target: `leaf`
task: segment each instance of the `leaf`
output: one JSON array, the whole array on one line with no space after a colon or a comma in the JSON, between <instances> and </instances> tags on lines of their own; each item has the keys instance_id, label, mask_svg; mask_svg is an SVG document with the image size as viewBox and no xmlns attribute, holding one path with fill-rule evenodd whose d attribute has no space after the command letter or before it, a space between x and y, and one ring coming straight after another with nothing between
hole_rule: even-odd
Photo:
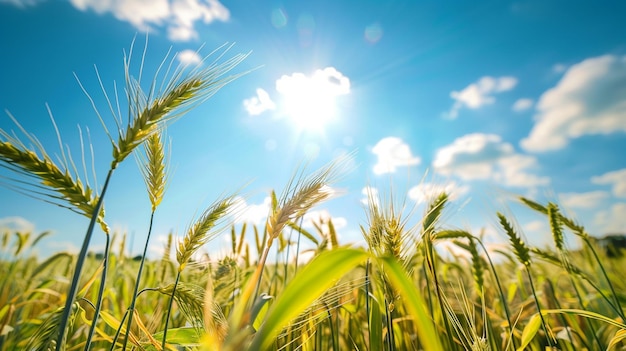
<instances>
[{"instance_id":1,"label":"leaf","mask_svg":"<svg viewBox=\"0 0 626 351\"><path fill-rule=\"evenodd\" d=\"M379 259L385 265L385 272L388 278L396 289L403 296L403 303L408 312L413 316L415 327L425 350L444 351L431 318L425 307L426 303L418 290L401 265L394 257L384 257Z\"/></svg>"},{"instance_id":2,"label":"leaf","mask_svg":"<svg viewBox=\"0 0 626 351\"><path fill-rule=\"evenodd\" d=\"M252 309L251 315L251 319L254 321L253 324L254 329L257 330L259 329L266 315L270 305L267 303L274 298L272 296L262 293L257 299Z\"/></svg>"},{"instance_id":3,"label":"leaf","mask_svg":"<svg viewBox=\"0 0 626 351\"><path fill-rule=\"evenodd\" d=\"M621 341L625 340L626 338L626 330L624 329L620 329L622 330L617 331L613 338L611 339L607 348L607 350L611 350L613 348Z\"/></svg>"},{"instance_id":4,"label":"leaf","mask_svg":"<svg viewBox=\"0 0 626 351\"><path fill-rule=\"evenodd\" d=\"M198 333L196 328L192 327L182 327L180 328L174 328L168 329L167 336L167 343L179 346L188 347L195 347L200 345L200 337ZM160 341L163 337L163 332L162 331L152 335L153 338ZM147 350L156 350L155 346L149 345L144 348Z\"/></svg>"},{"instance_id":5,"label":"leaf","mask_svg":"<svg viewBox=\"0 0 626 351\"><path fill-rule=\"evenodd\" d=\"M350 249L346 248L325 252L316 257L296 275L277 298L275 303L271 307L264 322L254 337L251 345L250 350L266 350L272 345L276 335L296 317L306 309L338 280L369 256L364 250Z\"/></svg>"},{"instance_id":6,"label":"leaf","mask_svg":"<svg viewBox=\"0 0 626 351\"><path fill-rule=\"evenodd\" d=\"M539 314L534 314L528 322L523 331L522 334L521 344L517 351L523 351L527 345L531 342L541 326L541 319Z\"/></svg>"},{"instance_id":7,"label":"leaf","mask_svg":"<svg viewBox=\"0 0 626 351\"><path fill-rule=\"evenodd\" d=\"M374 297L370 299L369 334L370 350L383 350L383 337L382 324L383 322L379 304ZM369 295L367 298L370 298Z\"/></svg>"}]
</instances>

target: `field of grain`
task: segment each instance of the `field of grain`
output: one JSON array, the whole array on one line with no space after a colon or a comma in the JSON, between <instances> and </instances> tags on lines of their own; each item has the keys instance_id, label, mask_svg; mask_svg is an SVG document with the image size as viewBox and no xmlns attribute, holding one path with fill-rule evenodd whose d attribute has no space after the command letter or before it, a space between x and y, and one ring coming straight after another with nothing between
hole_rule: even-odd
<instances>
[{"instance_id":1,"label":"field of grain","mask_svg":"<svg viewBox=\"0 0 626 351\"><path fill-rule=\"evenodd\" d=\"M332 221L320 223L314 232L303 229L300 220L309 210L328 199L350 156L339 158L316 171L300 172L283 188L271 193L271 209L265 226L234 226L231 214L237 211L237 194L225 195L200 213L179 241L170 236L162 260L146 258L150 232L141 257L124 257L126 235L110 232L102 201L115 170L132 152L142 153L142 172L152 205L151 223L166 190L168 162L162 135L169 124L242 73L227 75L246 55L237 55L194 70L167 68L165 83L145 91L127 71L126 93L129 114L128 125L109 135L113 148L109 171L101 189L92 189L79 176L72 158L54 158L24 129L25 141L0 129L0 163L19 177L21 190L84 215L91 219L79 254L59 252L42 261L30 254L45 233L3 232L0 242L0 350L410 350L626 350L624 258L608 256L581 224L563 214L555 203L540 204L524 197L518 200L542 215L549 226L554 250L528 246L511 218L496 212L502 234L510 239L508 248L488 252L479 234L449 228L441 219L449 199L445 192L433 199L420 219L412 218L385 199L370 199L366 221L361 227L366 248L339 241ZM204 245L225 230L231 233L232 250L227 256L198 258ZM90 242L97 225L108 237L104 253L95 255L90 251ZM574 236L582 245L573 252L564 246L566 236ZM457 246L456 254L442 254L442 242ZM300 241L315 246L301 253Z\"/></svg>"}]
</instances>

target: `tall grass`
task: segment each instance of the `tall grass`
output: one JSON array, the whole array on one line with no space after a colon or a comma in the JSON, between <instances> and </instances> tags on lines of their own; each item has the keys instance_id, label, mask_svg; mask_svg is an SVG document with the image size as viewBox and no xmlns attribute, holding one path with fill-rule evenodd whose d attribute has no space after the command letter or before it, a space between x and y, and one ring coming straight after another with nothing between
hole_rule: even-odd
<instances>
[{"instance_id":1,"label":"tall grass","mask_svg":"<svg viewBox=\"0 0 626 351\"><path fill-rule=\"evenodd\" d=\"M351 162L351 155L339 158L314 172L299 171L280 194L271 191L272 205L264 225L235 224L238 197L233 194L218 199L196 218L179 240L170 233L160 260L147 257L153 222L167 185L167 159L162 134L170 123L239 75L223 76L246 56L238 55L220 62L225 51L219 51L217 60L197 68L173 67L173 60L165 58L146 90L141 85L141 69L137 80L130 75L130 54L125 60L128 109L127 124L121 123L120 108L105 96L116 123L117 136L109 132L103 116L95 110L111 140L113 157L102 189L91 187L84 163L80 173L68 151L54 161L39 142L16 123L31 147L11 133L0 130L0 163L16 176L8 182L14 190L67 208L91 219L79 254L60 252L41 262L36 258L36 247L48 233L2 232L0 243L0 350L176 350L180 349L225 350L545 350L620 349L626 347L623 303L626 283L622 278L623 257L608 258L581 225L563 215L556 204L541 204L522 198L526 205L544 215L554 242L553 249L531 247L513 224L514 218L495 213L509 248L490 252L479 235L448 226L443 220L450 194L441 193L432 200L421 218L391 201L369 198L365 222L361 226L365 248L341 241L332 220L318 220L311 228L302 226L305 213L337 194L332 188ZM139 158L151 208L148 233L140 258L124 257L125 233L109 233L102 201L114 169L142 144L146 155ZM203 254L205 244L230 228L231 250L218 256ZM89 241L98 223L108 237L103 257L89 253ZM582 241L580 250L565 246L567 234ZM444 245L447 241L460 250L445 254ZM120 250L111 249L121 239ZM175 263L168 259L175 249Z\"/></svg>"}]
</instances>

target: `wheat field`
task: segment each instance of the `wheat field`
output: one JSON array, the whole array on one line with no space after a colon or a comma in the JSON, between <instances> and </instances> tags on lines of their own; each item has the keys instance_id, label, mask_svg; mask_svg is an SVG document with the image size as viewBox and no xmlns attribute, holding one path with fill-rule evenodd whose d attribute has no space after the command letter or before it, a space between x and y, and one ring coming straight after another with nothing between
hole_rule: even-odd
<instances>
[{"instance_id":1,"label":"wheat field","mask_svg":"<svg viewBox=\"0 0 626 351\"><path fill-rule=\"evenodd\" d=\"M25 140L0 129L0 163L15 174L20 190L90 218L79 254L59 252L42 261L32 254L41 239L51 233L2 232L0 246L0 350L414 350L625 350L626 346L624 258L620 255L608 255L583 225L564 215L555 203L542 204L520 196L519 201L537 212L549 226L554 249L529 246L510 217L495 212L501 233L510 240L508 247L490 251L483 243L481 235L453 228L441 220L450 196L443 192L431 201L419 219L384 199L370 199L365 222L360 225L365 247L339 240L332 220L318 222L314 231L301 228L303 215L332 196L332 187L350 164L350 155L339 158L315 171L299 172L284 188L271 193L271 209L265 225L236 225L233 221L237 211L236 192L217 199L191 221L186 232L177 240L171 233L160 259L148 258L149 230L142 255L125 257L126 234L110 231L103 202L115 169L133 153L137 154L151 205L150 227L167 189L169 161L164 135L169 125L245 72L230 73L247 55L238 54L226 59L222 51L214 61L209 55L198 68L171 67L172 62L164 60L147 92L129 71L130 58L125 58L126 78L127 123L115 131L106 130L112 146L110 166L101 189L90 188L71 158L55 158L21 126ZM232 247L228 254L204 255L203 246L225 231L230 234ZM106 234L105 252L96 254L90 250L90 240L97 227ZM579 250L567 250L564 237L573 237L581 243ZM442 242L456 247L452 254L442 252ZM314 249L300 249L300 240ZM107 124L99 113L104 129Z\"/></svg>"}]
</instances>

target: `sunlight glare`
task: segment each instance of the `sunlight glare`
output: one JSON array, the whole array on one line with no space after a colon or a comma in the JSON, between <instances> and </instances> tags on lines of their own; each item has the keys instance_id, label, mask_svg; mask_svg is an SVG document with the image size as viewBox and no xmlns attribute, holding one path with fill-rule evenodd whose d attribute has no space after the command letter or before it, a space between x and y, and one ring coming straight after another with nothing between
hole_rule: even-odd
<instances>
[{"instance_id":1,"label":"sunlight glare","mask_svg":"<svg viewBox=\"0 0 626 351\"><path fill-rule=\"evenodd\" d=\"M295 73L290 76L284 76L276 82L276 88L283 96L283 105L284 113L295 125L299 130L314 131L321 132L327 124L331 122L336 116L336 96L348 94L350 90L350 83L348 78L344 76L334 68L328 67L322 70L317 70L310 78L301 73Z\"/></svg>"}]
</instances>

